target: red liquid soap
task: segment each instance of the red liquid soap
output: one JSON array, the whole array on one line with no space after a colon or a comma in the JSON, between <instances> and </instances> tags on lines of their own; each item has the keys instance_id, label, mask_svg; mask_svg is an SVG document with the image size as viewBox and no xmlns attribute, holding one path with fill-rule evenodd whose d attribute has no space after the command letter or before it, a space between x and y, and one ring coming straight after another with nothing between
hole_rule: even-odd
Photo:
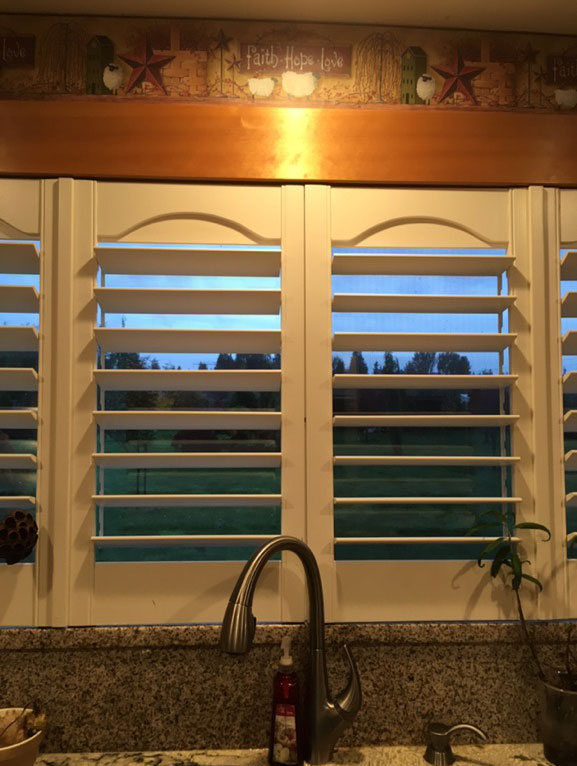
<instances>
[{"instance_id":1,"label":"red liquid soap","mask_svg":"<svg viewBox=\"0 0 577 766\"><path fill-rule=\"evenodd\" d=\"M273 682L273 701L272 720L269 753L269 765L274 766L300 766L303 762L302 751L301 718L301 703L298 676L294 669L292 658L290 654L290 637L286 636L282 641L283 654Z\"/></svg>"}]
</instances>

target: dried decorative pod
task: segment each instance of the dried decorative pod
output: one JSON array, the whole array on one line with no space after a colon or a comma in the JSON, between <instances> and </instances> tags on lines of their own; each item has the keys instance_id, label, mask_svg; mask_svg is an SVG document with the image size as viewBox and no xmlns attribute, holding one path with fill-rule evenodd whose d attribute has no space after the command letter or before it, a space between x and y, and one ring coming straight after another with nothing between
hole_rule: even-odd
<instances>
[{"instance_id":1,"label":"dried decorative pod","mask_svg":"<svg viewBox=\"0 0 577 766\"><path fill-rule=\"evenodd\" d=\"M27 558L35 547L38 537L38 528L34 519L31 514L21 510L15 510L5 516L0 525L0 559L4 559L9 564L14 564Z\"/></svg>"}]
</instances>

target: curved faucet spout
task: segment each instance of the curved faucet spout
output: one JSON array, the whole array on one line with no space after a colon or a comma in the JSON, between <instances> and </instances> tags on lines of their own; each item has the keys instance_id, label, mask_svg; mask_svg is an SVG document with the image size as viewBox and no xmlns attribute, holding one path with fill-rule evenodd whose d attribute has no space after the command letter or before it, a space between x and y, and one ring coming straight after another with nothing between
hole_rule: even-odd
<instances>
[{"instance_id":1,"label":"curved faucet spout","mask_svg":"<svg viewBox=\"0 0 577 766\"><path fill-rule=\"evenodd\" d=\"M321 577L316 560L310 548L296 537L280 536L270 540L254 553L245 566L235 585L223 619L220 637L220 646L223 651L234 654L247 652L252 644L256 621L252 613L252 606L255 588L263 568L273 554L282 550L293 551L302 562L306 577L309 602L309 646L310 652L309 687L307 698L307 709L308 729L310 740L305 748L308 762L312 764L324 764L331 760L334 746L341 732L355 717L361 706L362 695L358 670L349 649L345 647L350 669L350 679L346 688L335 700L331 699L328 689L324 641L324 606Z\"/></svg>"}]
</instances>

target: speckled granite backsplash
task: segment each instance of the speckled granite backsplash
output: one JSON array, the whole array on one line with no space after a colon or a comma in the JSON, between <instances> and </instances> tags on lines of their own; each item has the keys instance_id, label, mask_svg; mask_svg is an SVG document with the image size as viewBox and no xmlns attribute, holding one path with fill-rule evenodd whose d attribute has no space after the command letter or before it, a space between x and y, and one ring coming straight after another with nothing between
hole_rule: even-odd
<instances>
[{"instance_id":1,"label":"speckled granite backsplash","mask_svg":"<svg viewBox=\"0 0 577 766\"><path fill-rule=\"evenodd\" d=\"M43 749L49 752L247 748L267 747L272 677L278 661L280 638L288 632L294 636L294 655L300 669L305 667L307 630L302 626L258 626L252 652L238 658L220 654L218 646L219 626L44 629L0 629L0 685L2 706L21 705L34 701L48 714L49 726ZM363 684L363 707L353 727L340 739L342 746L412 744L422 743L424 724L434 718L447 722L471 722L485 729L491 742L529 742L537 740L537 685L529 657L516 624L466 623L414 623L408 624L328 625L327 630L328 667L332 690L337 692L346 680L340 645L347 641L357 660ZM564 625L544 623L534 627L544 658L561 657L565 634Z\"/></svg>"}]
</instances>

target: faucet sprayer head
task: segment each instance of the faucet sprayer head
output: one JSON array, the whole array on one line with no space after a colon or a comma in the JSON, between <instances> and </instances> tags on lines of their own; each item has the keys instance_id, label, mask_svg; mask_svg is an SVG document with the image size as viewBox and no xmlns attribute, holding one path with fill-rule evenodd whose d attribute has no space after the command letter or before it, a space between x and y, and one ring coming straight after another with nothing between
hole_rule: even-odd
<instances>
[{"instance_id":1,"label":"faucet sprayer head","mask_svg":"<svg viewBox=\"0 0 577 766\"><path fill-rule=\"evenodd\" d=\"M256 626L256 619L252 613L251 607L240 603L229 601L227 606L222 625L220 637L220 647L222 651L232 654L242 654L247 652L251 648Z\"/></svg>"}]
</instances>

